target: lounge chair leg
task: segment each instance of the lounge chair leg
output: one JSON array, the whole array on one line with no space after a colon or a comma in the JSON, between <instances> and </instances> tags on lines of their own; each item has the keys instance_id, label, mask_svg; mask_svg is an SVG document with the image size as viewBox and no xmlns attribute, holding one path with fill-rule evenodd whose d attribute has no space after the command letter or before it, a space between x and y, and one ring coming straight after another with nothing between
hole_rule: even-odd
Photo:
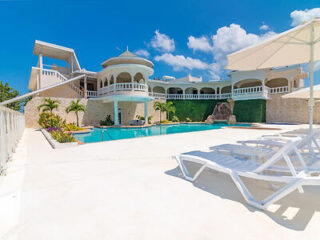
<instances>
[{"instance_id":1,"label":"lounge chair leg","mask_svg":"<svg viewBox=\"0 0 320 240\"><path fill-rule=\"evenodd\" d=\"M174 156L174 157L176 160L184 177L185 178L190 181L194 182L202 172L205 168L206 166L205 164L201 166L199 170L196 172L194 176L191 176L184 163L183 164L183 160L181 160L178 156Z\"/></svg>"},{"instance_id":2,"label":"lounge chair leg","mask_svg":"<svg viewBox=\"0 0 320 240\"><path fill-rule=\"evenodd\" d=\"M297 180L293 181L290 183L289 183L262 201L263 207L265 209L270 205L275 202L279 200L300 187L301 187L302 178Z\"/></svg>"},{"instance_id":3,"label":"lounge chair leg","mask_svg":"<svg viewBox=\"0 0 320 240\"><path fill-rule=\"evenodd\" d=\"M245 185L241 179L235 172L231 172L230 176L234 182L241 194L244 198L248 204L256 208L264 210L263 204L258 201L256 201Z\"/></svg>"}]
</instances>

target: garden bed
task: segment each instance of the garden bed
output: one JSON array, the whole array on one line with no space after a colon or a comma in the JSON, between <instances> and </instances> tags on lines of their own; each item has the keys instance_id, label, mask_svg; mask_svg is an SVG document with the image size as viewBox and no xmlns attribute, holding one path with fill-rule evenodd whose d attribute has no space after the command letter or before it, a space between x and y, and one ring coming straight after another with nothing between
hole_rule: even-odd
<instances>
[{"instance_id":1,"label":"garden bed","mask_svg":"<svg viewBox=\"0 0 320 240\"><path fill-rule=\"evenodd\" d=\"M40 129L43 134L50 144L54 149L60 148L64 148L73 147L78 145L78 142L74 142L60 143L51 136L51 135L46 129L42 128Z\"/></svg>"}]
</instances>

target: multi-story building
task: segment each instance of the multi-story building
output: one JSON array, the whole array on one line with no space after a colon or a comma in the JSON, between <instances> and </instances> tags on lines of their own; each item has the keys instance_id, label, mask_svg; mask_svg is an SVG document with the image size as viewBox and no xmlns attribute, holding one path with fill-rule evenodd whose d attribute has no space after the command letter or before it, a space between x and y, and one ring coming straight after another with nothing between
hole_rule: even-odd
<instances>
[{"instance_id":1,"label":"multi-story building","mask_svg":"<svg viewBox=\"0 0 320 240\"><path fill-rule=\"evenodd\" d=\"M276 69L268 69L252 71L231 71L227 80L203 81L201 77L187 76L179 79L169 76L165 76L161 79L152 79L154 65L150 60L139 57L127 50L117 57L110 58L103 62L101 71L93 72L81 67L73 49L36 40L33 53L38 56L37 66L32 68L29 84L29 88L33 91L41 89L48 89L38 94L38 98L45 97L52 97L65 99L76 98L83 98L88 108L92 107L95 111L88 109L87 116L82 117L85 124L97 124L106 114L110 114L114 119L115 125L126 124L138 114L144 116L153 115L155 121L159 120L152 107L154 101L179 100L218 100L231 99L238 101L260 99L271 101L273 95L284 94L303 87L303 79L307 76L299 66L287 67ZM46 58L54 59L65 62L65 66L50 65L46 64ZM29 111L34 111L34 106L29 106Z\"/></svg>"}]
</instances>

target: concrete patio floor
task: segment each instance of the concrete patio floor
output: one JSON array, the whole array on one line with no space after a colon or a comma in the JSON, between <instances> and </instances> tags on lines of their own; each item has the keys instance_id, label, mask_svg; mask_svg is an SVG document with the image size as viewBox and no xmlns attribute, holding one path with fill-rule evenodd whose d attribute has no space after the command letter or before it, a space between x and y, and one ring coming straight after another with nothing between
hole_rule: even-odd
<instances>
[{"instance_id":1,"label":"concrete patio floor","mask_svg":"<svg viewBox=\"0 0 320 240\"><path fill-rule=\"evenodd\" d=\"M194 184L181 178L176 162L171 159L171 155L194 150L207 150L212 146L227 143L234 143L238 140L254 139L264 134L272 134L301 127L301 125L281 125L282 130L263 130L225 129L142 138L87 144L72 148L53 150L40 132L33 129L26 129L17 149L9 166L7 176L0 176L0 239L10 240L15 239L21 240L106 239L182 239L186 240L202 239L318 239L320 234L320 188L309 187L305 189L305 194L293 193L284 199L271 206L264 212L254 209L246 204L228 176L207 171ZM259 194L266 194L269 190L264 183L248 182L249 186Z\"/></svg>"}]
</instances>

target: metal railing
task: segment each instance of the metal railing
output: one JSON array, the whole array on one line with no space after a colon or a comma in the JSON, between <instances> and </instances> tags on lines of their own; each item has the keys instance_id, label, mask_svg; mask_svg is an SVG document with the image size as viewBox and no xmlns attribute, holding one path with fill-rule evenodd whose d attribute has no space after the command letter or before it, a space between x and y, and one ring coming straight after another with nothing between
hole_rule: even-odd
<instances>
[{"instance_id":1,"label":"metal railing","mask_svg":"<svg viewBox=\"0 0 320 240\"><path fill-rule=\"evenodd\" d=\"M12 157L12 153L14 153L18 142L22 135L25 127L25 118L23 114L19 112L10 109L0 105L0 175L4 174L7 168L7 163Z\"/></svg>"}]
</instances>

